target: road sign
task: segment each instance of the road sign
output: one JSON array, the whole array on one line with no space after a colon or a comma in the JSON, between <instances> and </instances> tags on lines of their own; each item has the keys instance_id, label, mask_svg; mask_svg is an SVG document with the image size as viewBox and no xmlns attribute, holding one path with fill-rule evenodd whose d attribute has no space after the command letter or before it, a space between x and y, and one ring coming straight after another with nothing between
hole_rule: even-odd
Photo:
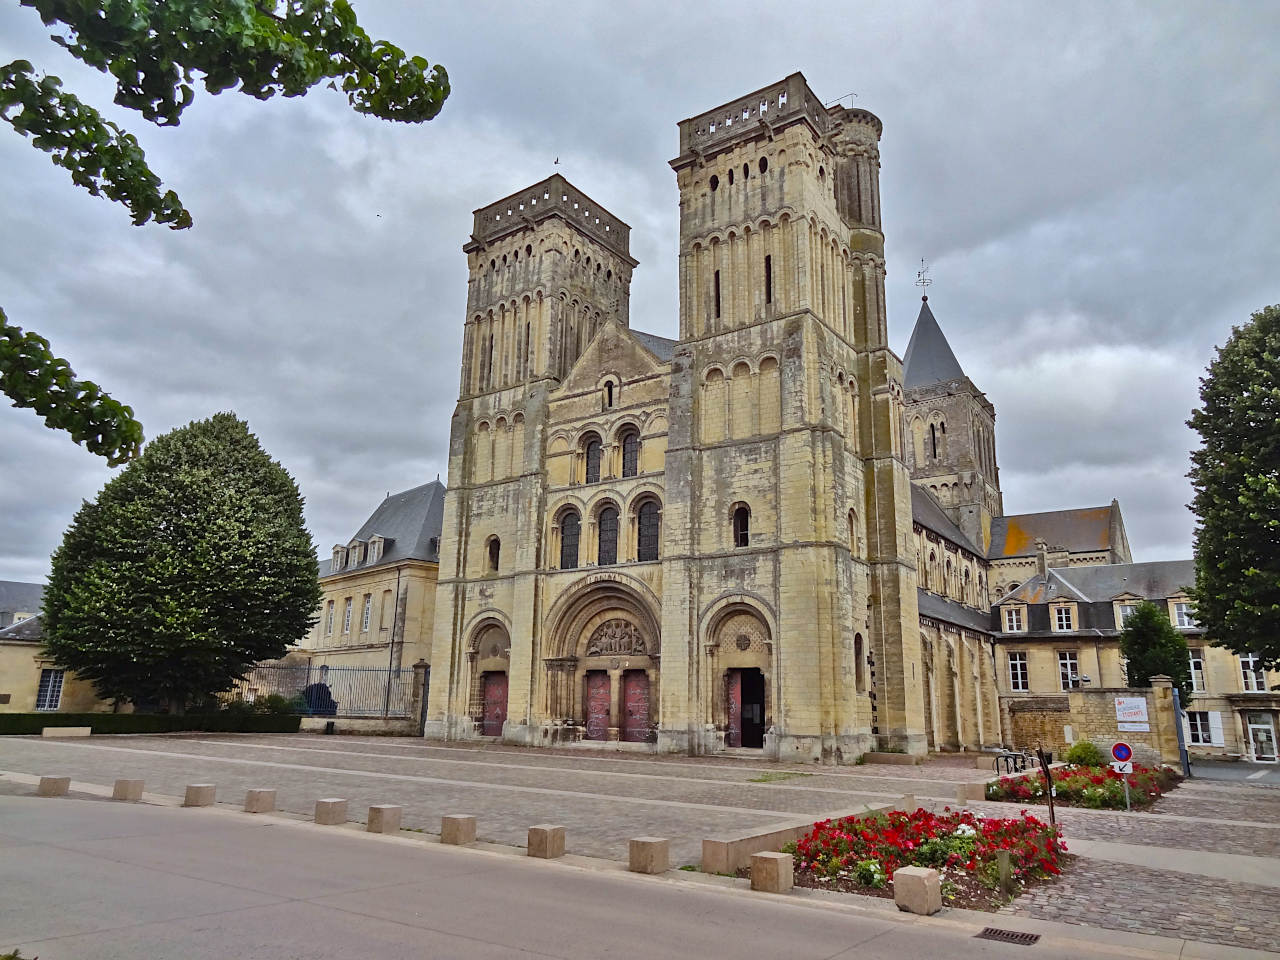
<instances>
[{"instance_id":1,"label":"road sign","mask_svg":"<svg viewBox=\"0 0 1280 960\"><path fill-rule=\"evenodd\" d=\"M1116 761L1123 762L1131 761L1133 754L1132 748L1128 743L1120 741L1113 744L1111 751L1113 757Z\"/></svg>"},{"instance_id":2,"label":"road sign","mask_svg":"<svg viewBox=\"0 0 1280 960\"><path fill-rule=\"evenodd\" d=\"M1132 761L1113 761L1110 765L1113 771L1119 774L1133 774L1133 765Z\"/></svg>"}]
</instances>

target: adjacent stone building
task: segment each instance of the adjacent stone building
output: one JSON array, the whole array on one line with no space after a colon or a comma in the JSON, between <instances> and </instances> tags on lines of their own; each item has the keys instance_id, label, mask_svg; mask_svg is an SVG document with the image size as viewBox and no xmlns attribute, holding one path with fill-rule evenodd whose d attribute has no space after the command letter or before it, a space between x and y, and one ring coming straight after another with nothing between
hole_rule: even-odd
<instances>
[{"instance_id":1,"label":"adjacent stone building","mask_svg":"<svg viewBox=\"0 0 1280 960\"><path fill-rule=\"evenodd\" d=\"M44 585L13 581L0 581L0 712L98 712L112 710L112 703L99 699L93 686L53 663L44 652L41 611Z\"/></svg>"},{"instance_id":2,"label":"adjacent stone building","mask_svg":"<svg viewBox=\"0 0 1280 960\"><path fill-rule=\"evenodd\" d=\"M1014 741L1024 743L1032 736L1058 746L1091 734L1083 717L1070 715L1066 694L1079 690L1109 690L1115 696L1126 696L1126 678L1118 640L1125 619L1144 599L1159 604L1188 642L1193 693L1184 720L1184 740L1193 757L1242 757L1263 762L1277 760L1277 721L1280 714L1280 673L1261 671L1255 657L1208 645L1192 617L1188 589L1196 579L1192 560L1079 566L1052 566L1047 551L1040 551L1037 573L1002 598L993 611L993 628L1000 650L1004 723ZM1057 701L1059 718L1046 726L1037 717L1034 732L1027 724L1030 718L1052 708Z\"/></svg>"}]
</instances>

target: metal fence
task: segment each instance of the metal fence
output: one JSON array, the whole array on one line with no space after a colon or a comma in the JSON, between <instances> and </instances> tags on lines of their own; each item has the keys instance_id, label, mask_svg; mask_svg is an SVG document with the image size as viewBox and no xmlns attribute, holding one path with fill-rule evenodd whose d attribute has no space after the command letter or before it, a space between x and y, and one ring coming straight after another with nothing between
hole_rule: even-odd
<instances>
[{"instance_id":1,"label":"metal fence","mask_svg":"<svg viewBox=\"0 0 1280 960\"><path fill-rule=\"evenodd\" d=\"M290 665L259 665L251 669L229 692L228 698L252 702L274 695L285 698L291 711L306 716L375 717L409 718L413 700L414 670L398 669L365 667Z\"/></svg>"}]
</instances>

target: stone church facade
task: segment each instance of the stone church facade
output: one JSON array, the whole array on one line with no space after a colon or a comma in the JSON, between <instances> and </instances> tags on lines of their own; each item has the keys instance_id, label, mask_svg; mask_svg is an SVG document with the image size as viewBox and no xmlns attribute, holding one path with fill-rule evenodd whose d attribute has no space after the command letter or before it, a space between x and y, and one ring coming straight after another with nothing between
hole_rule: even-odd
<instances>
[{"instance_id":1,"label":"stone church facade","mask_svg":"<svg viewBox=\"0 0 1280 960\"><path fill-rule=\"evenodd\" d=\"M966 378L954 378L933 347L907 351L909 373L888 345L879 185L880 121L866 110L824 106L800 73L679 123L679 156L671 162L680 192L678 341L630 329L629 290L633 269L628 226L558 174L476 211L467 253L469 285L459 397L451 428L425 735L437 739L495 738L531 746L599 742L694 754L751 748L780 759L851 762L869 750L991 749L1003 743L992 637L989 545L1002 506L995 461L994 408Z\"/></svg>"}]
</instances>

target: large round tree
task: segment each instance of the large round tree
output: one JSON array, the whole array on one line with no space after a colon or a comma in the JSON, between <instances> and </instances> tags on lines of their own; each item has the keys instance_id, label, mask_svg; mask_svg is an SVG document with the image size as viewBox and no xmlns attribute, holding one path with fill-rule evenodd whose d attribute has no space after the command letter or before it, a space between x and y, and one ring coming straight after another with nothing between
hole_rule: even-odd
<instances>
[{"instance_id":1,"label":"large round tree","mask_svg":"<svg viewBox=\"0 0 1280 960\"><path fill-rule=\"evenodd\" d=\"M1201 380L1201 405L1187 423L1200 433L1204 446L1192 453L1193 509L1199 520L1195 540L1196 582L1194 597L1197 616L1211 642L1244 653L1255 653L1269 669L1280 668L1280 306L1272 305L1254 313L1249 323L1235 329Z\"/></svg>"},{"instance_id":2,"label":"large round tree","mask_svg":"<svg viewBox=\"0 0 1280 960\"><path fill-rule=\"evenodd\" d=\"M49 653L60 665L93 682L103 698L160 704L175 712L228 687L254 662L279 656L311 626L321 596L313 542L303 523L303 500L290 474L265 453L245 422L228 412L159 436L91 501L83 504L55 554L44 602L44 634Z\"/></svg>"}]
</instances>

